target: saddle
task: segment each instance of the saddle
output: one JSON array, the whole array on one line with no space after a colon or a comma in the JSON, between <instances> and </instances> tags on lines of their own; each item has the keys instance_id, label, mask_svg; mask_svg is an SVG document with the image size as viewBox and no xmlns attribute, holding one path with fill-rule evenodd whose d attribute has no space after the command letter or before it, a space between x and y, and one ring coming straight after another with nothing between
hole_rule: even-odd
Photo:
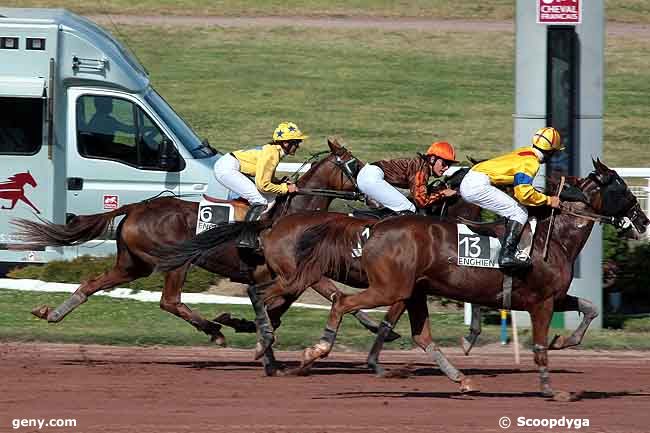
<instances>
[{"instance_id":1,"label":"saddle","mask_svg":"<svg viewBox=\"0 0 650 433\"><path fill-rule=\"evenodd\" d=\"M366 218L379 220L397 215L395 212L387 208L381 207L383 208L358 209L353 209L350 215L354 217L361 218Z\"/></svg>"}]
</instances>

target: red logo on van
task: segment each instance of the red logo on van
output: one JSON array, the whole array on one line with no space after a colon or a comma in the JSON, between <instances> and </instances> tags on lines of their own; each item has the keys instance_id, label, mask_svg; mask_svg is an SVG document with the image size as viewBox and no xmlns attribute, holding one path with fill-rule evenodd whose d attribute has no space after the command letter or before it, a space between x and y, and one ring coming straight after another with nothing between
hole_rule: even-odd
<instances>
[{"instance_id":1,"label":"red logo on van","mask_svg":"<svg viewBox=\"0 0 650 433\"><path fill-rule=\"evenodd\" d=\"M103 198L103 208L106 209L111 209L109 210L117 209L119 206L119 196L115 195L104 195Z\"/></svg>"},{"instance_id":2,"label":"red logo on van","mask_svg":"<svg viewBox=\"0 0 650 433\"><path fill-rule=\"evenodd\" d=\"M32 202L25 196L24 187L27 183L33 187L37 186L36 181L29 172L18 173L8 177L8 180L4 182L0 182L0 199L10 200L12 204L8 207L3 205L1 209L13 210L18 200L21 200L31 207L36 213L40 214L40 212Z\"/></svg>"}]
</instances>

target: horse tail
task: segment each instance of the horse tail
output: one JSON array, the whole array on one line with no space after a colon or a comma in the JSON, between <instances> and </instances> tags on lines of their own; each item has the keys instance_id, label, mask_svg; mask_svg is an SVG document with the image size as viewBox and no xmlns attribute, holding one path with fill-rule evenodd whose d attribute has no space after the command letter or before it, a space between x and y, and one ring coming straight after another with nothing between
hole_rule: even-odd
<instances>
[{"instance_id":1,"label":"horse tail","mask_svg":"<svg viewBox=\"0 0 650 433\"><path fill-rule=\"evenodd\" d=\"M124 205L112 211L99 214L74 216L67 224L56 224L39 217L40 222L20 218L12 219L11 224L17 229L14 236L25 243L15 245L16 248L25 249L42 248L48 246L74 246L97 238L105 234L109 226L116 217L127 214L137 203Z\"/></svg>"},{"instance_id":2,"label":"horse tail","mask_svg":"<svg viewBox=\"0 0 650 433\"><path fill-rule=\"evenodd\" d=\"M169 246L156 249L153 254L160 259L155 270L161 272L167 272L173 270L182 266L189 262L195 262L199 260L204 259L213 254L216 249L223 248L223 244L233 241L241 236L244 231L252 230L258 233L272 225L272 221L268 220L263 221L223 223L199 234L188 240Z\"/></svg>"},{"instance_id":3,"label":"horse tail","mask_svg":"<svg viewBox=\"0 0 650 433\"><path fill-rule=\"evenodd\" d=\"M354 260L353 251L358 241L358 228L356 224L352 224L337 220L332 220L325 223L310 227L300 237L296 245L295 256L297 266L295 272L287 282L286 287L306 287L318 281L321 277L326 275L339 280L344 279L348 274Z\"/></svg>"}]
</instances>

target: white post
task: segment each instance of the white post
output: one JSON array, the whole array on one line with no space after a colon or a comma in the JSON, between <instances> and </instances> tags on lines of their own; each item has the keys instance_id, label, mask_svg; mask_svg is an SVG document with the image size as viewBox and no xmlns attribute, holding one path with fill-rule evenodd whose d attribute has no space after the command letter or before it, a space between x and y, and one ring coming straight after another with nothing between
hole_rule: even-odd
<instances>
[{"instance_id":1,"label":"white post","mask_svg":"<svg viewBox=\"0 0 650 433\"><path fill-rule=\"evenodd\" d=\"M471 326L472 310L472 304L470 303L464 303L464 324L469 326L470 324Z\"/></svg>"}]
</instances>

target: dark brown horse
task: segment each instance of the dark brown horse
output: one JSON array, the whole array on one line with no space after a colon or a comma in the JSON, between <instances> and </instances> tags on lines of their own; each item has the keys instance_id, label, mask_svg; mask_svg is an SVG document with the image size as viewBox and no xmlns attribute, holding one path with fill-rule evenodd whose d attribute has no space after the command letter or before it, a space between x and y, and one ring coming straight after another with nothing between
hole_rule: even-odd
<instances>
[{"instance_id":1,"label":"dark brown horse","mask_svg":"<svg viewBox=\"0 0 650 433\"><path fill-rule=\"evenodd\" d=\"M352 295L339 294L333 304L325 331L319 343L304 351L301 368L306 371L317 359L327 356L331 350L343 315L349 311L403 303L409 314L414 339L421 346L430 341L424 349L431 354L450 379L461 383L461 390L468 390L466 379L444 356L438 347L431 341L425 294L429 293L495 308L501 308L504 276L500 270L491 268L470 268L457 266L458 238L456 223L432 223L429 219L417 216L405 216L385 220L374 225L360 260L360 269L367 274L368 290ZM573 277L573 263L589 237L595 221L611 223L622 229L624 220L631 222L632 230L625 230L627 235L644 232L649 222L636 199L620 176L599 161L594 161L594 170L587 178L568 178L566 183L581 191L586 202L565 203L553 223L547 261L543 257L545 235L552 219L548 208L532 208L531 212L539 221L532 249L533 266L528 272L512 275L511 309L529 311L532 320L535 363L539 366L542 395L552 395L548 367L548 330L553 311L588 311L581 324L571 337L554 341L555 349L579 344L591 320L595 317L593 305L586 300L566 295ZM340 280L353 266L354 259L349 253L356 244L355 220L343 217L335 219L305 234L297 253L300 258L298 283L304 284L325 276ZM503 225L488 227L497 237L502 235Z\"/></svg>"},{"instance_id":2,"label":"dark brown horse","mask_svg":"<svg viewBox=\"0 0 650 433\"><path fill-rule=\"evenodd\" d=\"M45 306L38 307L32 313L49 322L58 322L93 294L150 275L159 263L158 251L183 240L191 239L195 233L198 203L166 197L123 206L113 211L101 214L77 216L64 226L46 222L40 223L19 219L14 223L19 229L18 236L28 243L29 247L77 245L98 237L104 233L115 218L125 216L116 229L117 255L114 267L101 275L83 282L75 292L62 304L55 309ZM160 304L161 308L185 320L220 344L225 342L220 323L253 333L255 329L252 323L223 315L213 321L206 319L181 302L181 290L190 264L188 264L166 273ZM349 172L350 164L357 160L337 139L329 138L329 154L315 163L297 182L298 187L305 189L316 188L341 191L354 191L353 173ZM212 272L228 277L233 281L248 284L262 283L270 279L263 257L239 250L236 245L233 239L221 246L220 251L197 264ZM333 198L321 194L279 197L267 220L272 222L277 216L307 209L319 210L328 208ZM365 313L359 312L357 316L367 328L376 330L377 324L371 321ZM332 292L329 286L314 285L314 289L330 300ZM246 205L230 201L238 207Z\"/></svg>"},{"instance_id":3,"label":"dark brown horse","mask_svg":"<svg viewBox=\"0 0 650 433\"><path fill-rule=\"evenodd\" d=\"M274 340L274 329L279 328L281 316L308 286L290 283L296 273L296 250L303 233L326 222L341 218L348 218L346 214L323 212L303 212L279 218L268 231L268 224L257 224L256 231L261 232L261 244L269 271L278 278L260 287L249 286L251 300L255 298L256 321L258 328L259 343L256 350L256 358L264 356L263 362L267 374L276 374L278 369L273 357L271 346ZM235 223L227 226L221 226L166 251L167 255L160 262L161 269L166 270L185 265L189 260L207 260L214 254L218 254L222 244L237 236L242 228L252 223ZM474 220L480 218L480 208L455 197L428 211L433 215L426 218L441 220L440 213L444 212L444 218L452 218L462 217ZM353 265L341 281L350 286L362 288L368 284L365 274ZM377 223L377 219L367 217L353 218L356 233ZM321 276L309 284L328 288L333 294L337 292L337 288L329 278ZM458 187L464 173L460 171L447 179L445 185L439 188ZM398 336L392 330L380 328L384 339L389 342Z\"/></svg>"}]
</instances>

